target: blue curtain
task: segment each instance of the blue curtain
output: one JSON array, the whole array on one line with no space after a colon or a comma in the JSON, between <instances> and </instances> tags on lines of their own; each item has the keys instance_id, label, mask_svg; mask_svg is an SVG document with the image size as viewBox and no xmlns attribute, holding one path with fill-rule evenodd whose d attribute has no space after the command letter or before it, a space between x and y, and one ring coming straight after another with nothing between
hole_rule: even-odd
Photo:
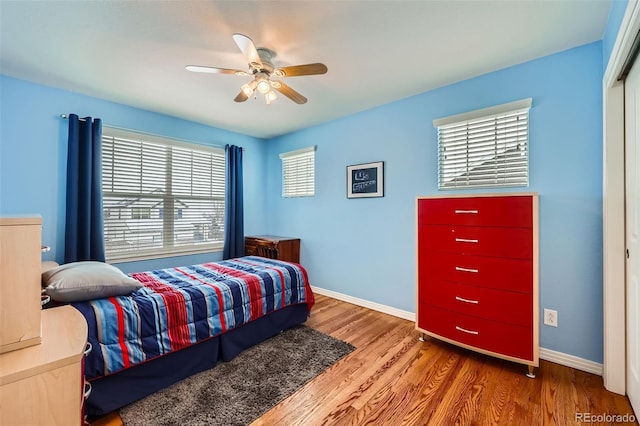
<instances>
[{"instance_id":1,"label":"blue curtain","mask_svg":"<svg viewBox=\"0 0 640 426\"><path fill-rule=\"evenodd\" d=\"M226 167L225 212L225 236L223 252L223 259L227 259L244 256L244 236L243 213L243 190L242 167L242 148L234 145L225 145Z\"/></svg>"},{"instance_id":2,"label":"blue curtain","mask_svg":"<svg viewBox=\"0 0 640 426\"><path fill-rule=\"evenodd\" d=\"M101 147L102 125L101 120L88 117L81 119L76 114L69 114L68 154L67 161L66 219L64 263L89 260L105 261L101 180Z\"/></svg>"}]
</instances>

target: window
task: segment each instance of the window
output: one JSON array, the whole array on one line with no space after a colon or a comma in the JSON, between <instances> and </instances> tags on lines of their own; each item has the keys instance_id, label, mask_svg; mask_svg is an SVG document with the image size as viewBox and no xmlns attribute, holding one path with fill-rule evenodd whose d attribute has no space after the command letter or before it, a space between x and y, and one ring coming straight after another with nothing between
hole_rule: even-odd
<instances>
[{"instance_id":1,"label":"window","mask_svg":"<svg viewBox=\"0 0 640 426\"><path fill-rule=\"evenodd\" d=\"M151 211L152 210L148 207L132 207L132 211L131 216L134 219L150 219Z\"/></svg>"},{"instance_id":2,"label":"window","mask_svg":"<svg viewBox=\"0 0 640 426\"><path fill-rule=\"evenodd\" d=\"M175 209L174 214L174 219L182 219L182 208L177 208L179 209ZM163 219L163 208L158 208L158 210L159 218Z\"/></svg>"},{"instance_id":3,"label":"window","mask_svg":"<svg viewBox=\"0 0 640 426\"><path fill-rule=\"evenodd\" d=\"M315 193L315 155L316 146L306 148L281 154L280 158L282 161L282 197L296 197L313 196Z\"/></svg>"},{"instance_id":4,"label":"window","mask_svg":"<svg viewBox=\"0 0 640 426\"><path fill-rule=\"evenodd\" d=\"M223 244L225 172L225 155L223 149L181 142L154 136L104 127L102 141L102 183L104 218L104 231L107 260L124 260L168 254L185 254L220 249ZM174 212L169 215L162 212Z\"/></svg>"},{"instance_id":5,"label":"window","mask_svg":"<svg viewBox=\"0 0 640 426\"><path fill-rule=\"evenodd\" d=\"M438 188L442 190L473 187L492 187L527 186L529 182L528 175L528 118L532 99L527 99L445 118L436 120L433 123L438 132Z\"/></svg>"}]
</instances>

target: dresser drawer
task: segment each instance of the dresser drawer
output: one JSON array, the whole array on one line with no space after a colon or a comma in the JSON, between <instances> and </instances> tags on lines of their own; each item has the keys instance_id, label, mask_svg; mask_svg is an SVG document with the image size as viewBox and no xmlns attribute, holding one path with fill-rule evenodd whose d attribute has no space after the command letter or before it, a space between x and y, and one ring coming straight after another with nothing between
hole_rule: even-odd
<instances>
[{"instance_id":1,"label":"dresser drawer","mask_svg":"<svg viewBox=\"0 0 640 426\"><path fill-rule=\"evenodd\" d=\"M419 281L421 287L423 282L436 282L447 281L515 292L526 293L532 293L533 273L533 261L524 259L509 259L492 257L470 256L464 256L452 253L430 252L425 250L419 253Z\"/></svg>"},{"instance_id":2,"label":"dresser drawer","mask_svg":"<svg viewBox=\"0 0 640 426\"><path fill-rule=\"evenodd\" d=\"M430 279L427 284L420 287L420 300L432 305L463 314L520 326L530 327L532 323L532 294L510 292L443 281L434 281Z\"/></svg>"},{"instance_id":3,"label":"dresser drawer","mask_svg":"<svg viewBox=\"0 0 640 426\"><path fill-rule=\"evenodd\" d=\"M532 205L532 196L497 196L495 197L462 197L423 199L418 199L418 224L441 224L481 226L531 227L533 214Z\"/></svg>"},{"instance_id":4,"label":"dresser drawer","mask_svg":"<svg viewBox=\"0 0 640 426\"><path fill-rule=\"evenodd\" d=\"M475 255L522 259L533 259L533 236L530 228L502 228L440 225L420 225L419 231L420 250L455 253L463 255Z\"/></svg>"},{"instance_id":5,"label":"dresser drawer","mask_svg":"<svg viewBox=\"0 0 640 426\"><path fill-rule=\"evenodd\" d=\"M525 360L533 360L533 328L506 324L494 321L482 319L431 306L421 302L418 321L418 326L427 331L448 339L477 348Z\"/></svg>"}]
</instances>

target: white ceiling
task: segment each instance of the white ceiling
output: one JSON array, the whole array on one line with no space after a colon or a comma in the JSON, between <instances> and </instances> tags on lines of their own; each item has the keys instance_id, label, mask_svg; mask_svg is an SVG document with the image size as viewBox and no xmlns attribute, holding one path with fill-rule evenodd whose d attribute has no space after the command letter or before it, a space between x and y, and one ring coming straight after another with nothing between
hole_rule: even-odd
<instances>
[{"instance_id":1,"label":"white ceiling","mask_svg":"<svg viewBox=\"0 0 640 426\"><path fill-rule=\"evenodd\" d=\"M0 69L3 74L258 137L269 138L328 121L472 77L602 39L612 0L583 0L369 1L34 1L0 1ZM321 62L328 66L328 74L288 78L284 81L309 99L307 104L297 105L282 95L270 106L260 98L242 103L232 101L249 77L192 73L183 68L190 64L247 70L246 60L232 39L233 32L250 36L257 46L277 51L276 67ZM72 111L89 115L92 111Z\"/></svg>"}]
</instances>

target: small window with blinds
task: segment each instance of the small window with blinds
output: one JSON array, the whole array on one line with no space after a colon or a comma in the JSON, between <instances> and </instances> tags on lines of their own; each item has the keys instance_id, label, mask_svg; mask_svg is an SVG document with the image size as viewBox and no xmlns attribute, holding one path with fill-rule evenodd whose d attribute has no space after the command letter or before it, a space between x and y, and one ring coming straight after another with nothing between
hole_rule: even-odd
<instances>
[{"instance_id":1,"label":"small window with blinds","mask_svg":"<svg viewBox=\"0 0 640 426\"><path fill-rule=\"evenodd\" d=\"M282 161L282 197L297 197L314 196L315 192L315 153L316 147L312 146L307 148L280 154L280 158Z\"/></svg>"},{"instance_id":2,"label":"small window with blinds","mask_svg":"<svg viewBox=\"0 0 640 426\"><path fill-rule=\"evenodd\" d=\"M436 120L433 123L438 133L438 189L443 190L476 187L495 187L528 186L529 182L529 145L528 141L529 115L532 98L470 112Z\"/></svg>"},{"instance_id":3,"label":"small window with blinds","mask_svg":"<svg viewBox=\"0 0 640 426\"><path fill-rule=\"evenodd\" d=\"M224 236L225 149L204 146L143 134L104 127L102 141L102 181L105 245L107 261L130 260L160 256L195 253L222 248Z\"/></svg>"}]
</instances>

